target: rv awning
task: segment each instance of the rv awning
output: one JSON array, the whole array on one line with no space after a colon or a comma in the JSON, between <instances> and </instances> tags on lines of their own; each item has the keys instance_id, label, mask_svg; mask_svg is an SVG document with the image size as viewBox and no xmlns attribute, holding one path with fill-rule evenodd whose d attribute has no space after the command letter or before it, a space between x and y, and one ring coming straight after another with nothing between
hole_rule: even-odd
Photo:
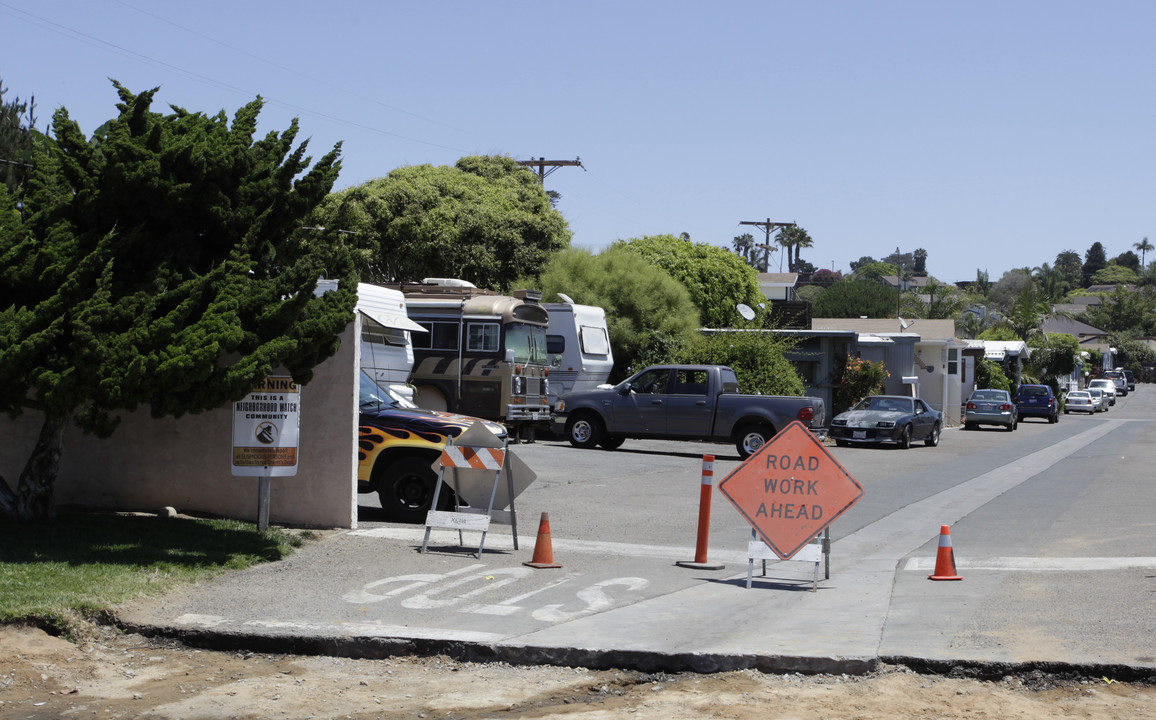
<instances>
[{"instance_id":1,"label":"rv awning","mask_svg":"<svg viewBox=\"0 0 1156 720\"><path fill-rule=\"evenodd\" d=\"M428 332L425 328L408 318L383 314L372 309L358 309L361 313L375 322L385 327L402 330L407 330L415 332Z\"/></svg>"}]
</instances>

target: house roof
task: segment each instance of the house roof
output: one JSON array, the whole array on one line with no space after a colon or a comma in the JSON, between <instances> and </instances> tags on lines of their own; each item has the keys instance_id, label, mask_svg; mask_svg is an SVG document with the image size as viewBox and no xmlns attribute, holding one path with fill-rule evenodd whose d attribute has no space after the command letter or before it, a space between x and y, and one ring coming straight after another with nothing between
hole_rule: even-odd
<instances>
[{"instance_id":1,"label":"house roof","mask_svg":"<svg viewBox=\"0 0 1156 720\"><path fill-rule=\"evenodd\" d=\"M935 279L929 276L914 276L909 278L903 279L903 286L909 289L926 287L933 281L939 284ZM880 276L882 280L892 287L900 287L900 277L893 275Z\"/></svg>"},{"instance_id":2,"label":"house roof","mask_svg":"<svg viewBox=\"0 0 1156 720\"><path fill-rule=\"evenodd\" d=\"M1046 319L1043 323L1041 328L1044 333L1068 333L1078 338L1093 337L1106 337L1109 332L1075 319L1054 316Z\"/></svg>"},{"instance_id":3,"label":"house roof","mask_svg":"<svg viewBox=\"0 0 1156 720\"><path fill-rule=\"evenodd\" d=\"M1019 356L1025 359L1030 358L1031 350L1024 341L996 341L984 340L985 359L1002 360L1009 356Z\"/></svg>"},{"instance_id":4,"label":"house roof","mask_svg":"<svg viewBox=\"0 0 1156 720\"><path fill-rule=\"evenodd\" d=\"M758 273L758 282L760 286L783 287L795 287L798 281L799 273Z\"/></svg>"},{"instance_id":5,"label":"house roof","mask_svg":"<svg viewBox=\"0 0 1156 720\"><path fill-rule=\"evenodd\" d=\"M862 334L891 334L902 333L914 335L927 340L938 340L955 338L954 319L940 320L921 319L907 320L909 324L906 329L902 327L898 318L871 319L867 318L812 318L812 330L850 330Z\"/></svg>"}]
</instances>

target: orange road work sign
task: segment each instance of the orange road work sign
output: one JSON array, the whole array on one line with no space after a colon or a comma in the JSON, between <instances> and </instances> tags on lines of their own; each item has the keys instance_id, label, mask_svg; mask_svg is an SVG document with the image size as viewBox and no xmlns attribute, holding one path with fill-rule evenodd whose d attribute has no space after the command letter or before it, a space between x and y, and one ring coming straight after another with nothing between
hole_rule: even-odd
<instances>
[{"instance_id":1,"label":"orange road work sign","mask_svg":"<svg viewBox=\"0 0 1156 720\"><path fill-rule=\"evenodd\" d=\"M864 489L828 452L802 422L794 421L748 458L719 484L719 490L732 503L779 558L788 560L863 496Z\"/></svg>"}]
</instances>

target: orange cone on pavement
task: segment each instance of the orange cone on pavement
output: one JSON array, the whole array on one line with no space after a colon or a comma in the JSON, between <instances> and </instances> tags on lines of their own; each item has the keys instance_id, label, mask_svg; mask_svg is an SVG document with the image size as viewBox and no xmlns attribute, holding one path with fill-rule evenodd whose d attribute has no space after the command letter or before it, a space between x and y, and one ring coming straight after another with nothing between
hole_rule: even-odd
<instances>
[{"instance_id":1,"label":"orange cone on pavement","mask_svg":"<svg viewBox=\"0 0 1156 720\"><path fill-rule=\"evenodd\" d=\"M957 575L952 544L948 525L942 525L940 534L936 565L934 574L928 577L932 580L963 580L962 576Z\"/></svg>"},{"instance_id":2,"label":"orange cone on pavement","mask_svg":"<svg viewBox=\"0 0 1156 720\"><path fill-rule=\"evenodd\" d=\"M561 568L562 565L554 563L548 513L542 512L540 524L532 560L522 564L535 568Z\"/></svg>"}]
</instances>

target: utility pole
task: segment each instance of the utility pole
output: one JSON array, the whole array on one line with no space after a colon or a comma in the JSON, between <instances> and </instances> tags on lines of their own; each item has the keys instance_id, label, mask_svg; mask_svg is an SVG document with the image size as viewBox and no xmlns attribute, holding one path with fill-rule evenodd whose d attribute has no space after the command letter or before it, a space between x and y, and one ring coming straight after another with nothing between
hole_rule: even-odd
<instances>
[{"instance_id":1,"label":"utility pole","mask_svg":"<svg viewBox=\"0 0 1156 720\"><path fill-rule=\"evenodd\" d=\"M773 222L768 219L764 221L741 221L740 225L749 225L763 228L765 232L765 244L754 246L764 250L764 255L763 272L769 272L769 253L772 249L776 249L771 244L770 240L772 231L787 227L794 227L796 223Z\"/></svg>"},{"instance_id":2,"label":"utility pole","mask_svg":"<svg viewBox=\"0 0 1156 720\"><path fill-rule=\"evenodd\" d=\"M517 161L517 165L530 167L536 169L540 182L544 183L544 178L560 167L571 166L581 167L586 170L577 156L575 160L547 160L544 158L533 159L525 161Z\"/></svg>"}]
</instances>

